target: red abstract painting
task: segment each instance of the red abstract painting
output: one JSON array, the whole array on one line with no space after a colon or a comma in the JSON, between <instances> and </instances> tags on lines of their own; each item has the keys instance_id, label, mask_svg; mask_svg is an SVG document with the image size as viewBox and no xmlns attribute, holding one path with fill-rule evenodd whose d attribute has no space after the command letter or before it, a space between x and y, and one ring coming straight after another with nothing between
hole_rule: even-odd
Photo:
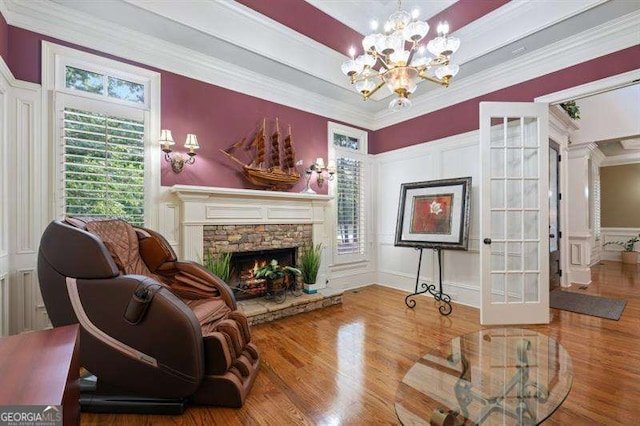
<instances>
[{"instance_id":1,"label":"red abstract painting","mask_svg":"<svg viewBox=\"0 0 640 426\"><path fill-rule=\"evenodd\" d=\"M450 234L451 232L453 193L445 194L423 195L413 197L413 207L411 219L411 227L410 232L416 234Z\"/></svg>"}]
</instances>

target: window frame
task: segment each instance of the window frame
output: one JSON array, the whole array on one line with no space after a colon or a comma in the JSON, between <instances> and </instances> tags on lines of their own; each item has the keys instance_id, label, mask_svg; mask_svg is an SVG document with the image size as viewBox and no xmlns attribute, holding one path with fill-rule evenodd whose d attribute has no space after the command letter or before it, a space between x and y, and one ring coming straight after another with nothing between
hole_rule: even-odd
<instances>
[{"instance_id":1,"label":"window frame","mask_svg":"<svg viewBox=\"0 0 640 426\"><path fill-rule=\"evenodd\" d=\"M159 219L159 204L157 200L160 194L160 160L157 147L160 131L160 110L161 88L160 73L111 59L48 42L42 41L42 60L43 134L48 135L49 165L49 184L52 194L49 209L49 218L62 218L65 210L64 195L63 155L64 155L63 134L64 106L89 106L95 111L113 113L129 117L143 114L145 126L144 159L144 225L157 230ZM66 87L66 66L78 67L84 70L123 79L144 85L145 104L110 97L105 94L96 94Z\"/></svg>"},{"instance_id":2,"label":"window frame","mask_svg":"<svg viewBox=\"0 0 640 426\"><path fill-rule=\"evenodd\" d=\"M371 163L368 153L368 132L366 131L333 122L328 122L328 160L337 163L336 159L340 156L350 157L361 161L363 166L363 186L364 198L363 203L364 225L362 230L364 253L339 254L337 241L338 199L337 189L339 177L337 175L335 183L329 186L329 193L332 197L331 207L333 220L331 222L332 258L332 265L341 265L368 262L371 258L372 247L371 234L371 226L372 222L371 211L371 191L370 184L366 184L371 182ZM334 134L357 138L360 142L357 150L334 146Z\"/></svg>"},{"instance_id":3,"label":"window frame","mask_svg":"<svg viewBox=\"0 0 640 426\"><path fill-rule=\"evenodd\" d=\"M90 61L67 56L56 55L55 90L57 92L66 93L85 97L129 106L140 109L149 109L150 82L149 79L133 73L116 69L111 67L98 65ZM105 88L105 93L99 94L66 87L66 67L71 67L99 74L104 76ZM108 96L108 77L113 77L135 83L140 84L144 87L144 103L125 100L114 97Z\"/></svg>"}]
</instances>

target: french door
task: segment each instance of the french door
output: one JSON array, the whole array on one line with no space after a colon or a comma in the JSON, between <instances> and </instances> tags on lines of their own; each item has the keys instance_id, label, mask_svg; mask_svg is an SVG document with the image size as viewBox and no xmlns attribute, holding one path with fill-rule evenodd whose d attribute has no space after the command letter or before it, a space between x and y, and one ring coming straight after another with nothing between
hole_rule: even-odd
<instances>
[{"instance_id":1,"label":"french door","mask_svg":"<svg viewBox=\"0 0 640 426\"><path fill-rule=\"evenodd\" d=\"M543 103L522 103L480 102L480 139L482 164L481 229L481 321L482 325L495 324L532 324L549 322L549 170L548 105Z\"/></svg>"}]
</instances>

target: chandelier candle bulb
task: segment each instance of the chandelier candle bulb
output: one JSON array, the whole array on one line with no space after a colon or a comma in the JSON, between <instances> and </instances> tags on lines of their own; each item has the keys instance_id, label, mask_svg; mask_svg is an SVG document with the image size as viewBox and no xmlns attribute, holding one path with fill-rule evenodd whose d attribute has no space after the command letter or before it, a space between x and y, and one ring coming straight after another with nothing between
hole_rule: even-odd
<instances>
[{"instance_id":1,"label":"chandelier candle bulb","mask_svg":"<svg viewBox=\"0 0 640 426\"><path fill-rule=\"evenodd\" d=\"M357 53L353 47L349 52L351 58L342 64L341 69L365 100L372 96L384 85L398 97L389 104L391 110L407 109L411 104L408 98L417 88L418 81L427 80L445 86L449 86L450 80L459 72L459 66L452 63L451 57L461 46L458 38L448 36L449 26L447 22L440 22L437 27L437 36L426 44L426 48L421 42L429 32L429 23L418 19L420 11L414 10L410 13L402 10L400 1L398 10L391 15L383 26L383 32L377 34L378 21L371 21L372 34L363 37L362 44L364 53L356 57ZM434 57L426 55L425 50L429 51Z\"/></svg>"}]
</instances>

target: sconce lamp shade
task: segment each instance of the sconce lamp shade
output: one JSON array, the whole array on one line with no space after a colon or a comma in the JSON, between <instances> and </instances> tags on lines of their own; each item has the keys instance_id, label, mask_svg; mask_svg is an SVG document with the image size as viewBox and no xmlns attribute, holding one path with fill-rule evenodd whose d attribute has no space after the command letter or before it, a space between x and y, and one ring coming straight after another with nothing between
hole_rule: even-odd
<instances>
[{"instance_id":1,"label":"sconce lamp shade","mask_svg":"<svg viewBox=\"0 0 640 426\"><path fill-rule=\"evenodd\" d=\"M199 149L200 147L198 143L197 138L195 134L188 134L184 145L186 149L191 149L196 150L194 149Z\"/></svg>"},{"instance_id":2,"label":"sconce lamp shade","mask_svg":"<svg viewBox=\"0 0 640 426\"><path fill-rule=\"evenodd\" d=\"M325 167L324 161L322 157L318 157L315 162L316 167L319 169L324 169Z\"/></svg>"},{"instance_id":3,"label":"sconce lamp shade","mask_svg":"<svg viewBox=\"0 0 640 426\"><path fill-rule=\"evenodd\" d=\"M172 136L171 130L162 129L160 137L159 142L163 146L165 150L170 150L169 147L170 146L174 145L175 143Z\"/></svg>"},{"instance_id":4,"label":"sconce lamp shade","mask_svg":"<svg viewBox=\"0 0 640 426\"><path fill-rule=\"evenodd\" d=\"M336 171L336 164L334 160L330 160L328 164L327 169L329 172L330 173L335 173Z\"/></svg>"}]
</instances>

